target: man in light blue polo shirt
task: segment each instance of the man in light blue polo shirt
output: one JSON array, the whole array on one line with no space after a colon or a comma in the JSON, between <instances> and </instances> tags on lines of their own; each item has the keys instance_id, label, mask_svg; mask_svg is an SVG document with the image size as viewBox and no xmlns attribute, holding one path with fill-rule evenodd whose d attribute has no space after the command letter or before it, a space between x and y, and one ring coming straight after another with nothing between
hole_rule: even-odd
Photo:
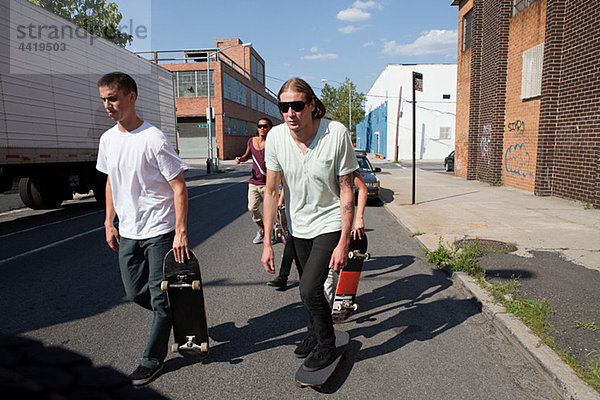
<instances>
[{"instance_id":1,"label":"man in light blue polo shirt","mask_svg":"<svg viewBox=\"0 0 600 400\"><path fill-rule=\"evenodd\" d=\"M267 170L267 181L264 200L264 226L273 226L277 206L279 181L283 181L287 216L289 229L294 241L300 275L300 294L308 315L308 335L295 351L297 357L306 359L303 365L306 370L313 371L326 367L335 359L335 337L330 307L323 293L323 286L330 267L336 271L346 264L354 211L353 173L358 167L354 150L347 129L339 122L323 119L326 112L325 107L308 84L300 78L292 78L284 84L278 94L278 105L285 123L274 127L267 138L265 158ZM270 235L265 235L263 246L262 262L268 273L275 273L274 258Z\"/></svg>"}]
</instances>

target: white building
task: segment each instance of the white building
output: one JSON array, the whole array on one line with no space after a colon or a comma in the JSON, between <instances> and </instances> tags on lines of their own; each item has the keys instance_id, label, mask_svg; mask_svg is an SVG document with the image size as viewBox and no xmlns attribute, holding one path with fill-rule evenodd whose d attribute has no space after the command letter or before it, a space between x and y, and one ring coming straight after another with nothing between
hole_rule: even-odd
<instances>
[{"instance_id":1,"label":"white building","mask_svg":"<svg viewBox=\"0 0 600 400\"><path fill-rule=\"evenodd\" d=\"M389 64L379 76L366 95L365 118L357 127L357 148L379 155L389 160L412 159L413 137L412 78L414 72L423 73L423 92L416 92L416 159L443 159L454 149L457 70L456 64Z\"/></svg>"}]
</instances>

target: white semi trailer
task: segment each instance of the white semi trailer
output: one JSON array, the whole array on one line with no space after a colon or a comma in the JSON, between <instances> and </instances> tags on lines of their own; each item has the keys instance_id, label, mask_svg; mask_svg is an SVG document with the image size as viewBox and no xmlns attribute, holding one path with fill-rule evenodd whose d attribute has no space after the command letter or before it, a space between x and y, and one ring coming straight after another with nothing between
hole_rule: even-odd
<instances>
[{"instance_id":1,"label":"white semi trailer","mask_svg":"<svg viewBox=\"0 0 600 400\"><path fill-rule=\"evenodd\" d=\"M81 28L25 0L0 0L0 193L11 189L17 179L21 199L30 208L55 208L75 193L87 193L92 189L98 201L103 201L105 178L95 170L99 138L104 131L115 124L106 114L99 96L97 82L104 73L116 71L128 73L136 80L138 87L137 111L141 118L160 128L177 148L175 104L172 73L106 40L91 35Z\"/></svg>"}]
</instances>

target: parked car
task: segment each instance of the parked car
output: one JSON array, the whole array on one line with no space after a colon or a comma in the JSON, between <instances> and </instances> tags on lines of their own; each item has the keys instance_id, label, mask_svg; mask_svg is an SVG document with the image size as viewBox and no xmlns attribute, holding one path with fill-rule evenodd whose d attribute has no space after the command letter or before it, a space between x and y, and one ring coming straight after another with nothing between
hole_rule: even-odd
<instances>
[{"instance_id":1,"label":"parked car","mask_svg":"<svg viewBox=\"0 0 600 400\"><path fill-rule=\"evenodd\" d=\"M455 155L455 151L453 150L444 160L444 166L446 171L453 171L454 169L454 163Z\"/></svg>"},{"instance_id":2,"label":"parked car","mask_svg":"<svg viewBox=\"0 0 600 400\"><path fill-rule=\"evenodd\" d=\"M380 181L374 173L381 172L381 167L374 168L365 154L357 153L356 155L359 166L359 171L363 177L368 191L368 199L378 199L380 190ZM356 188L354 188L356 195Z\"/></svg>"}]
</instances>

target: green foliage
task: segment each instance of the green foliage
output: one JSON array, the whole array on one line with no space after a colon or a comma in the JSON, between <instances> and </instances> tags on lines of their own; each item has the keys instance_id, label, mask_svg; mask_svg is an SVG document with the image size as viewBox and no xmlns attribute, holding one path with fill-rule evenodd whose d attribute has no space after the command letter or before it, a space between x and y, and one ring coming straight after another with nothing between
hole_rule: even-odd
<instances>
[{"instance_id":1,"label":"green foliage","mask_svg":"<svg viewBox=\"0 0 600 400\"><path fill-rule=\"evenodd\" d=\"M123 32L118 29L119 24L123 15L119 12L117 4L113 2L107 4L106 0L28 0L31 2L59 16L76 24L90 33L108 40L122 47L124 47L133 40L133 36Z\"/></svg>"},{"instance_id":2,"label":"green foliage","mask_svg":"<svg viewBox=\"0 0 600 400\"><path fill-rule=\"evenodd\" d=\"M366 100L364 93L356 91L356 86L346 76L344 83L336 87L330 85L326 83L321 91L321 100L326 107L328 116L342 123L347 126L349 119L349 102L351 99L352 126L348 128L353 132L356 125L364 119L364 111L363 107ZM349 91L350 89L351 98L349 100Z\"/></svg>"},{"instance_id":3,"label":"green foliage","mask_svg":"<svg viewBox=\"0 0 600 400\"><path fill-rule=\"evenodd\" d=\"M597 327L595 322L592 321L588 322L576 321L574 327L574 328L581 329L579 328L589 330L594 332L599 330L600 328Z\"/></svg>"},{"instance_id":4,"label":"green foliage","mask_svg":"<svg viewBox=\"0 0 600 400\"><path fill-rule=\"evenodd\" d=\"M451 271L460 271L465 272L476 277L482 277L486 271L480 265L478 259L482 252L479 248L477 239L471 244L459 244L455 241L450 248L446 247L440 237L439 247L432 251L427 251L427 261L435 265L439 268Z\"/></svg>"}]
</instances>

